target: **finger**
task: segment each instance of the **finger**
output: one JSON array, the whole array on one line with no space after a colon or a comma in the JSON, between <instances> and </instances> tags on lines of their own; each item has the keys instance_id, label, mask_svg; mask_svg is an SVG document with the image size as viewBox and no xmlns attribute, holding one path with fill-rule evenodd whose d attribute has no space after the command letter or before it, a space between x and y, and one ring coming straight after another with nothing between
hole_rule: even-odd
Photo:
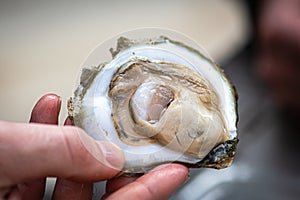
<instances>
[{"instance_id":1,"label":"finger","mask_svg":"<svg viewBox=\"0 0 300 200\"><path fill-rule=\"evenodd\" d=\"M53 194L53 199L56 200L64 199L83 200L88 199L86 200L92 199L93 183L82 183L69 180L68 179L58 178L56 182ZM72 123L69 117L66 118L64 125L72 125Z\"/></svg>"},{"instance_id":2,"label":"finger","mask_svg":"<svg viewBox=\"0 0 300 200\"><path fill-rule=\"evenodd\" d=\"M113 178L107 181L106 186L106 193L110 194L127 185L130 183L134 182L137 179L143 175L144 174L136 174L138 175L128 176L121 176Z\"/></svg>"},{"instance_id":3,"label":"finger","mask_svg":"<svg viewBox=\"0 0 300 200\"><path fill-rule=\"evenodd\" d=\"M3 199L22 199L22 197L19 190L16 186L11 186L13 187L8 187L0 190L0 198Z\"/></svg>"},{"instance_id":4,"label":"finger","mask_svg":"<svg viewBox=\"0 0 300 200\"><path fill-rule=\"evenodd\" d=\"M40 99L35 105L31 114L30 122L40 123L51 124L58 124L58 118L61 106L61 98L58 96L54 94L47 94L40 98ZM18 188L21 194L23 200L24 199L42 199L44 195L45 189L46 179L45 177L32 181L20 184L18 184Z\"/></svg>"},{"instance_id":5,"label":"finger","mask_svg":"<svg viewBox=\"0 0 300 200\"><path fill-rule=\"evenodd\" d=\"M56 183L53 195L53 200L62 200L66 199L79 200L88 200L92 199L93 188L93 184L91 183L83 183L67 180L69 179L58 179Z\"/></svg>"},{"instance_id":6,"label":"finger","mask_svg":"<svg viewBox=\"0 0 300 200\"><path fill-rule=\"evenodd\" d=\"M44 195L45 190L46 178L41 178L27 182L18 184L17 187L18 190L22 199L26 200L35 199L42 199Z\"/></svg>"},{"instance_id":7,"label":"finger","mask_svg":"<svg viewBox=\"0 0 300 200\"><path fill-rule=\"evenodd\" d=\"M81 129L69 126L62 127L50 125L26 124L0 121L0 160L5 161L0 164L0 188L6 186L42 177L52 176L66 178L70 180L83 181L98 181L110 178L117 174L124 164L124 156L121 150L115 145L108 142L97 142L90 137Z\"/></svg>"},{"instance_id":8,"label":"finger","mask_svg":"<svg viewBox=\"0 0 300 200\"><path fill-rule=\"evenodd\" d=\"M64 123L65 126L70 125L71 125L72 127L73 123L69 117L67 117Z\"/></svg>"},{"instance_id":9,"label":"finger","mask_svg":"<svg viewBox=\"0 0 300 200\"><path fill-rule=\"evenodd\" d=\"M143 176L139 178L135 181L118 190L107 197L107 199L145 199L149 200L162 199L166 199L171 196L171 194L175 192L179 187L187 181L188 177L188 170L185 166L178 164L166 164L168 165L163 165L156 168Z\"/></svg>"},{"instance_id":10,"label":"finger","mask_svg":"<svg viewBox=\"0 0 300 200\"><path fill-rule=\"evenodd\" d=\"M61 98L58 96L54 94L47 94L40 98L40 99L35 105L31 114L30 122L40 123L47 124L58 124L58 119L61 106Z\"/></svg>"}]
</instances>

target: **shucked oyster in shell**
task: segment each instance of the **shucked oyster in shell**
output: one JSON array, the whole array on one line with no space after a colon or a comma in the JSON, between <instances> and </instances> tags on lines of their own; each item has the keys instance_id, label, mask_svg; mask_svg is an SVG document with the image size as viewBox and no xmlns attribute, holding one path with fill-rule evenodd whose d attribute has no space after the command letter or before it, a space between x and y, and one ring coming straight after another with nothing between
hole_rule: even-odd
<instances>
[{"instance_id":1,"label":"shucked oyster in shell","mask_svg":"<svg viewBox=\"0 0 300 200\"><path fill-rule=\"evenodd\" d=\"M222 71L201 48L197 49L165 36L158 36L149 38L133 38L119 37L116 49L110 49L112 60L107 62L103 61L96 66L83 66L80 82L69 104L69 113L75 125L81 127L91 136L97 140L111 141L123 149L126 160L123 172L128 173L139 173L144 172L159 164L173 162L182 163L190 167L201 167L222 168L226 167L231 163L234 156L237 142L237 134L236 125L237 121L236 100L236 92Z\"/></svg>"}]
</instances>

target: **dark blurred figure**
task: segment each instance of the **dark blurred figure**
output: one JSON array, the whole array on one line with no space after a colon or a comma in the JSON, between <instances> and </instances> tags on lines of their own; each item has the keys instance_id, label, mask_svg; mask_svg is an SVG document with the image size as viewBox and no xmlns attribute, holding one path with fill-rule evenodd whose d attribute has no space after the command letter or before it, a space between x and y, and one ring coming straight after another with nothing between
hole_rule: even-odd
<instances>
[{"instance_id":1,"label":"dark blurred figure","mask_svg":"<svg viewBox=\"0 0 300 200\"><path fill-rule=\"evenodd\" d=\"M230 79L236 87L239 94L238 106L239 114L238 132L240 141L238 145L236 156L232 166L222 170L204 169L191 169L191 178L182 189L173 196L172 200L194 199L211 200L279 200L283 199L298 200L300 196L300 161L299 150L300 136L299 132L300 106L300 0L245 0L249 7L254 31L253 35L248 44L229 60L221 64Z\"/></svg>"},{"instance_id":2,"label":"dark blurred figure","mask_svg":"<svg viewBox=\"0 0 300 200\"><path fill-rule=\"evenodd\" d=\"M265 0L261 1L247 1L252 7L252 11L256 31L257 47L257 63L259 75L261 76L270 90L273 98L276 102L281 110L284 111L284 115L291 120L299 121L300 117L300 0Z\"/></svg>"}]
</instances>

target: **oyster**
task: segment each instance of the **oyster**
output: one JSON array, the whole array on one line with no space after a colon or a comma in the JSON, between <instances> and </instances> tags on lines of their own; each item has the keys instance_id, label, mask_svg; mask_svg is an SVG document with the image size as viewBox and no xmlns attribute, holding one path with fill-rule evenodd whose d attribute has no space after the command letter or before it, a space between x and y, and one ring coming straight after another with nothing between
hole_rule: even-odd
<instances>
[{"instance_id":1,"label":"oyster","mask_svg":"<svg viewBox=\"0 0 300 200\"><path fill-rule=\"evenodd\" d=\"M81 127L90 135L97 140L111 141L123 149L126 160L123 172L128 173L137 173L144 172L161 163L175 162L182 163L190 167L203 167L222 168L226 167L231 163L234 156L237 142L237 129L236 92L222 71L202 50L198 50L164 36L159 36L146 39L130 39L120 36L116 49L110 49L112 60L95 66L85 66L82 70L80 81L69 104L69 114L75 125Z\"/></svg>"}]
</instances>

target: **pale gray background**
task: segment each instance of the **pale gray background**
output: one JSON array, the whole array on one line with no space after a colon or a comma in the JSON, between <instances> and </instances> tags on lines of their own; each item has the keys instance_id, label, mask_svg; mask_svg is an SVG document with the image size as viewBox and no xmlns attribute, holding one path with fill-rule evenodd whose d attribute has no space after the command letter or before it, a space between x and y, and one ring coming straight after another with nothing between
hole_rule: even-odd
<instances>
[{"instance_id":1,"label":"pale gray background","mask_svg":"<svg viewBox=\"0 0 300 200\"><path fill-rule=\"evenodd\" d=\"M120 32L142 27L159 27L171 29L184 33L206 48L211 55L218 63L230 58L246 44L250 33L246 9L239 0L150 0L106 1L102 0L96 1L73 1L69 0L55 1L13 0L7 1L1 0L0 5L0 88L0 119L12 121L27 122L34 104L43 94L51 92L60 95L63 100L63 106L60 118L61 125L66 117L66 101L72 94L81 65L91 52L98 44ZM48 185L50 189L53 185L53 180Z\"/></svg>"},{"instance_id":2,"label":"pale gray background","mask_svg":"<svg viewBox=\"0 0 300 200\"><path fill-rule=\"evenodd\" d=\"M66 99L71 96L81 65L90 52L100 43L118 33L140 27L158 27L174 29L191 37L206 48L217 62L230 56L244 44L249 33L247 24L246 11L239 1L229 0L167 0L163 1L157 0L101 1L56 1L12 0L8 1L0 0L0 90L0 119L26 122L29 118L32 107L41 95L51 92L59 94L63 99L63 107L60 121L62 122L66 116Z\"/></svg>"}]
</instances>

